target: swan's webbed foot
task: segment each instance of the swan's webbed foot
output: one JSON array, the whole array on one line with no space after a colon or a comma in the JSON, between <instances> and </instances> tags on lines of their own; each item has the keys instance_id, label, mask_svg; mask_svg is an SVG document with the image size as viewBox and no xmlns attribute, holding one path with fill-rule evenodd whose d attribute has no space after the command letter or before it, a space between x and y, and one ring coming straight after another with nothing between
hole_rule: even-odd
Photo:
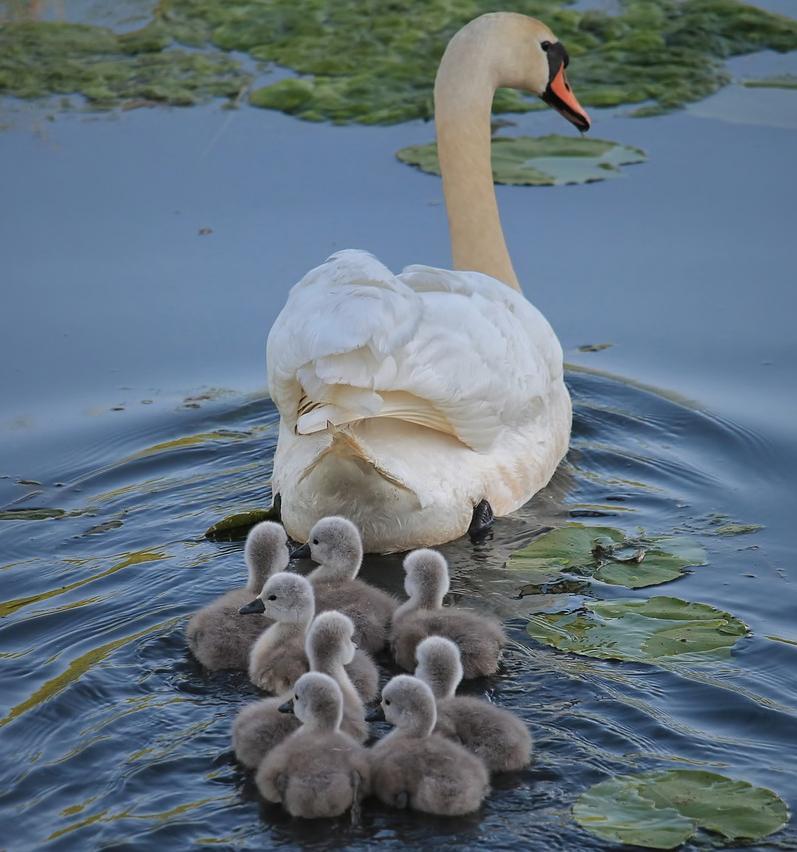
<instances>
[{"instance_id":1,"label":"swan's webbed foot","mask_svg":"<svg viewBox=\"0 0 797 852\"><path fill-rule=\"evenodd\" d=\"M472 537L478 537L486 533L492 526L494 522L494 513L488 501L484 498L478 505L474 507L472 519L467 533Z\"/></svg>"},{"instance_id":2,"label":"swan's webbed foot","mask_svg":"<svg viewBox=\"0 0 797 852\"><path fill-rule=\"evenodd\" d=\"M361 820L362 783L362 779L359 772L355 770L352 773L352 795L351 818L351 825L354 827L359 827Z\"/></svg>"}]
</instances>

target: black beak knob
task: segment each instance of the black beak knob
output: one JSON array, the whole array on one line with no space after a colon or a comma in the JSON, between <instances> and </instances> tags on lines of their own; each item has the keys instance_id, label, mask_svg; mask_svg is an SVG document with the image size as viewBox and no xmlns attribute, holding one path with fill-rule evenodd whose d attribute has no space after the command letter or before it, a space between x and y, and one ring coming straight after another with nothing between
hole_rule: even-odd
<instances>
[{"instance_id":1,"label":"black beak knob","mask_svg":"<svg viewBox=\"0 0 797 852\"><path fill-rule=\"evenodd\" d=\"M305 543L290 553L290 560L305 559L309 559L311 555L311 552L309 543Z\"/></svg>"},{"instance_id":2,"label":"black beak knob","mask_svg":"<svg viewBox=\"0 0 797 852\"><path fill-rule=\"evenodd\" d=\"M245 615L250 614L262 614L265 610L265 606L262 600L258 597L249 603L243 606L239 610L239 614Z\"/></svg>"},{"instance_id":3,"label":"black beak knob","mask_svg":"<svg viewBox=\"0 0 797 852\"><path fill-rule=\"evenodd\" d=\"M375 707L371 708L367 713L365 717L366 721L370 722L385 721L385 717L383 708L382 708L381 704Z\"/></svg>"},{"instance_id":4,"label":"black beak knob","mask_svg":"<svg viewBox=\"0 0 797 852\"><path fill-rule=\"evenodd\" d=\"M286 714L294 714L294 703L292 699L291 699L278 707L278 712Z\"/></svg>"}]
</instances>

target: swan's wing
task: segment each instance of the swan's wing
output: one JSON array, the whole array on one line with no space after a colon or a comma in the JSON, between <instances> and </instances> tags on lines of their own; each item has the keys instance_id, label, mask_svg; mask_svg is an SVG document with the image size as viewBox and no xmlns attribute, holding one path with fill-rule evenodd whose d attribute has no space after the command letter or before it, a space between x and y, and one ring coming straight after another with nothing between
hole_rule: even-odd
<instances>
[{"instance_id":1,"label":"swan's wing","mask_svg":"<svg viewBox=\"0 0 797 852\"><path fill-rule=\"evenodd\" d=\"M550 390L562 377L562 351L548 323L522 296L489 276L414 266L396 276L365 252L347 251L336 254L294 287L268 338L269 389L285 421L302 434L374 417L392 417L450 434L474 449L487 451L504 428L521 429L543 414Z\"/></svg>"},{"instance_id":2,"label":"swan's wing","mask_svg":"<svg viewBox=\"0 0 797 852\"><path fill-rule=\"evenodd\" d=\"M563 359L561 347L552 329L540 312L519 293L493 278L482 273L445 270L416 265L407 268L397 277L423 297L425 311L419 329L405 348L406 354L401 363L405 369L398 380L412 386L413 393L434 403L446 416L460 439L474 449L487 450L504 429L529 429L537 418L544 416L549 398L562 381Z\"/></svg>"},{"instance_id":3,"label":"swan's wing","mask_svg":"<svg viewBox=\"0 0 797 852\"><path fill-rule=\"evenodd\" d=\"M267 346L267 366L270 393L282 416L292 428L302 416L305 425L310 432L314 424L324 429L327 421L341 423L379 412L383 402L374 391L376 386L388 386L395 371L394 356L414 335L422 314L422 300L368 252L347 249L334 254L324 263L309 272L291 291L287 302L270 331ZM321 410L324 404L333 408Z\"/></svg>"}]
</instances>

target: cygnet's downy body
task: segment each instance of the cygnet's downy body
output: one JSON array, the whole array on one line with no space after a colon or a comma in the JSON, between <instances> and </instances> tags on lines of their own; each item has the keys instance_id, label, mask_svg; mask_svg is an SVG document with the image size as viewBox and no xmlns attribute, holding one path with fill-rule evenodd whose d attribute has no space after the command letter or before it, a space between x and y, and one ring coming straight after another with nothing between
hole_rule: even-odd
<instances>
[{"instance_id":1,"label":"cygnet's downy body","mask_svg":"<svg viewBox=\"0 0 797 852\"><path fill-rule=\"evenodd\" d=\"M462 668L458 647L451 640L435 635L420 642L416 650L418 665L414 674L429 686L436 700L437 714L435 732L461 744L484 762L490 772L502 772L519 770L527 765L531 760L532 741L529 731L523 721L510 712L479 698L454 695L462 677Z\"/></svg>"},{"instance_id":2,"label":"cygnet's downy body","mask_svg":"<svg viewBox=\"0 0 797 852\"><path fill-rule=\"evenodd\" d=\"M421 549L408 554L404 561L405 576L405 590L410 598L394 612L391 634L391 648L397 664L407 671L415 670L417 645L426 637L436 635L443 636L453 641L459 647L464 677L468 679L492 674L497 671L501 650L506 641L503 629L495 619L459 607L442 607L443 599L449 588L448 566L442 555L435 550Z\"/></svg>"},{"instance_id":3,"label":"cygnet's downy body","mask_svg":"<svg viewBox=\"0 0 797 852\"><path fill-rule=\"evenodd\" d=\"M366 722L362 694L356 687L350 674L354 667L358 668L361 681L365 681L370 702L378 693L378 673L372 661L365 655L357 655L352 638L354 630L351 620L339 611L327 611L316 616L309 630L306 643L306 652L312 670L331 676L339 686L343 700L343 711L342 730L362 743L368 738L369 731Z\"/></svg>"},{"instance_id":4,"label":"cygnet's downy body","mask_svg":"<svg viewBox=\"0 0 797 852\"><path fill-rule=\"evenodd\" d=\"M239 617L243 620L260 611L274 622L257 640L250 652L248 670L250 682L264 691L279 695L291 690L294 684L309 668L304 649L307 628L314 615L314 603L313 590L309 582L302 576L287 572L279 572L267 580L259 596L241 608Z\"/></svg>"},{"instance_id":5,"label":"cygnet's downy body","mask_svg":"<svg viewBox=\"0 0 797 852\"><path fill-rule=\"evenodd\" d=\"M307 633L305 647L306 655L312 670L331 676L337 682L343 697L343 714L341 730L359 742L364 742L368 736L363 700L370 701L378 693L378 671L368 656L355 648L352 641L353 627L347 616L334 611L320 614L313 621ZM238 762L249 768L256 768L268 752L299 727L299 722L294 715L279 712L279 708L291 694L287 693L283 697L263 699L245 706L237 716L232 728L232 743ZM361 692L357 687L357 679L360 685Z\"/></svg>"},{"instance_id":6,"label":"cygnet's downy body","mask_svg":"<svg viewBox=\"0 0 797 852\"><path fill-rule=\"evenodd\" d=\"M259 767L255 779L259 791L266 800L281 803L292 816L307 818L336 817L350 809L357 812L361 798L368 794L370 773L368 754L360 744L340 730L343 708L343 700L340 688L333 678L318 672L311 672L302 676L296 683L291 709L303 725L269 753Z\"/></svg>"},{"instance_id":7,"label":"cygnet's downy body","mask_svg":"<svg viewBox=\"0 0 797 852\"><path fill-rule=\"evenodd\" d=\"M356 526L345 518L333 516L321 519L311 529L309 541L292 554L292 558L310 558L319 565L309 576L315 590L317 611L337 610L351 618L355 628L355 642L368 653L378 653L386 644L391 617L397 606L397 601L390 595L356 578L362 564L363 550L360 534Z\"/></svg>"},{"instance_id":8,"label":"cygnet's downy body","mask_svg":"<svg viewBox=\"0 0 797 852\"><path fill-rule=\"evenodd\" d=\"M280 525L267 520L254 526L247 537L244 554L248 570L248 585L228 592L194 614L188 622L186 633L189 648L202 665L211 670L232 669L247 670L250 650L261 633L273 623L262 614L245 619L239 615L239 609L257 595L270 575L286 569L289 559L285 530Z\"/></svg>"},{"instance_id":9,"label":"cygnet's downy body","mask_svg":"<svg viewBox=\"0 0 797 852\"><path fill-rule=\"evenodd\" d=\"M232 729L232 743L236 758L246 768L255 769L259 766L265 755L301 726L295 715L280 712L279 709L288 698L289 692L281 697L271 697L247 704L236 716Z\"/></svg>"},{"instance_id":10,"label":"cygnet's downy body","mask_svg":"<svg viewBox=\"0 0 797 852\"><path fill-rule=\"evenodd\" d=\"M303 576L287 572L281 572L269 578L259 596L240 609L239 619L253 618L252 613L263 613L275 623L258 638L250 653L248 671L251 682L265 691L279 695L291 690L297 679L311 668L305 649L307 632L315 611L313 585ZM373 663L367 654L357 649L352 660L346 666L347 672L364 701L370 701L376 693L378 677ZM331 664L334 654L319 655ZM345 650L341 648L338 653L346 654Z\"/></svg>"},{"instance_id":11,"label":"cygnet's downy body","mask_svg":"<svg viewBox=\"0 0 797 852\"><path fill-rule=\"evenodd\" d=\"M385 718L395 729L371 748L371 792L389 806L412 809L438 815L461 815L476 811L489 791L489 775L482 761L463 747L433 732L436 721L435 699L429 687L419 679L406 675L399 675L391 680L383 690L381 710Z\"/></svg>"}]
</instances>

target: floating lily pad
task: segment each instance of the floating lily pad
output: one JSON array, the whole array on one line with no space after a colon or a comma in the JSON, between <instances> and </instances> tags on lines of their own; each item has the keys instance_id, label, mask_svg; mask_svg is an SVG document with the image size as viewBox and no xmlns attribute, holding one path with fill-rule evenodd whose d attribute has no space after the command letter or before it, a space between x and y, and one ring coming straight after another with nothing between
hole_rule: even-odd
<instances>
[{"instance_id":1,"label":"floating lily pad","mask_svg":"<svg viewBox=\"0 0 797 852\"><path fill-rule=\"evenodd\" d=\"M254 509L230 515L208 528L204 535L209 539L232 539L245 537L249 530L258 523L267 520L279 522L280 518L279 504L276 502L270 509Z\"/></svg>"},{"instance_id":2,"label":"floating lily pad","mask_svg":"<svg viewBox=\"0 0 797 852\"><path fill-rule=\"evenodd\" d=\"M492 143L492 164L494 181L499 184L522 185L554 185L588 183L619 176L621 166L643 162L646 158L643 150L599 139L550 135L541 137L495 138ZM435 142L424 145L410 146L397 151L397 156L400 161L413 165L428 173L440 174Z\"/></svg>"},{"instance_id":3,"label":"floating lily pad","mask_svg":"<svg viewBox=\"0 0 797 852\"><path fill-rule=\"evenodd\" d=\"M730 841L756 841L768 836L782 828L788 820L787 805L773 791L720 775L698 770L671 770L618 777L596 784L582 794L573 806L574 819L586 830L606 840L657 849L672 849L691 838L700 828L718 834Z\"/></svg>"},{"instance_id":4,"label":"floating lily pad","mask_svg":"<svg viewBox=\"0 0 797 852\"><path fill-rule=\"evenodd\" d=\"M706 604L690 602L667 596L657 596L646 600L630 599L587 602L582 611L539 614L532 617L526 630L534 639L564 651L595 658L645 662L674 661L687 655L726 654L739 638L747 634L747 626L734 616Z\"/></svg>"},{"instance_id":5,"label":"floating lily pad","mask_svg":"<svg viewBox=\"0 0 797 852\"><path fill-rule=\"evenodd\" d=\"M561 570L589 576L606 583L634 588L642 588L668 582L681 577L687 567L705 564L706 552L690 539L681 537L649 537L641 539L627 539L621 531L609 527L589 526L571 524L536 537L528 546L510 556L508 567L534 573L531 582L552 582Z\"/></svg>"}]
</instances>

